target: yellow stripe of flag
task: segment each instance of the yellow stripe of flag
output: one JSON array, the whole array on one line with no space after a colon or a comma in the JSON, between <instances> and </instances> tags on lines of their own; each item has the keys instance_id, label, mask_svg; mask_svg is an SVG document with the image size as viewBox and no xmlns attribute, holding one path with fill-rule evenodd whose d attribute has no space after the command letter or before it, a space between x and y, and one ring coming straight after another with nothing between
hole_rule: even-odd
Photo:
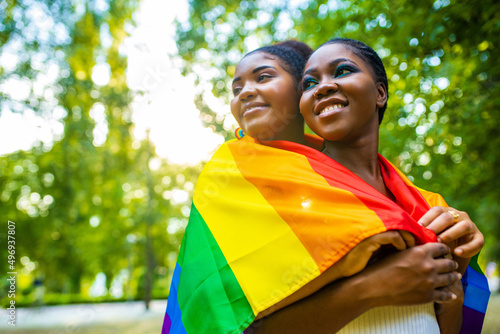
<instances>
[{"instance_id":1,"label":"yellow stripe of flag","mask_svg":"<svg viewBox=\"0 0 500 334\"><path fill-rule=\"evenodd\" d=\"M289 226L278 214L255 187L241 175L227 145L223 145L204 169L209 172L200 175L193 201L213 234L251 305L255 315L283 298L283 292L288 291L290 293L296 290L303 281L297 282L296 277L309 280L321 273L308 252ZM281 268L288 268L288 270L277 269L270 257L280 257ZM254 217L261 217L257 221ZM261 268L257 272L254 268Z\"/></svg>"}]
</instances>

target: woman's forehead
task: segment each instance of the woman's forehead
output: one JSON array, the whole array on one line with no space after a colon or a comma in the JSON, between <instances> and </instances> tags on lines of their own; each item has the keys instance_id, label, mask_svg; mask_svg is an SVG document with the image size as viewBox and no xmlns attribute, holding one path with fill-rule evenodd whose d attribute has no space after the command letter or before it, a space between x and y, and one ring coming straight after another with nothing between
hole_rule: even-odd
<instances>
[{"instance_id":1,"label":"woman's forehead","mask_svg":"<svg viewBox=\"0 0 500 334\"><path fill-rule=\"evenodd\" d=\"M357 63L363 60L358 57L356 53L346 46L341 44L328 44L322 46L313 53L310 57L306 65L306 68L316 64L337 60L335 59L344 58L353 60Z\"/></svg>"},{"instance_id":2,"label":"woman's forehead","mask_svg":"<svg viewBox=\"0 0 500 334\"><path fill-rule=\"evenodd\" d=\"M269 65L273 67L278 67L283 68L278 57L264 52L256 52L248 55L243 58L237 65L235 71L235 77L239 73L244 73L249 71L253 71L254 69L264 65Z\"/></svg>"},{"instance_id":3,"label":"woman's forehead","mask_svg":"<svg viewBox=\"0 0 500 334\"><path fill-rule=\"evenodd\" d=\"M333 43L324 45L317 49L311 56L306 64L305 71L309 71L312 69L324 66L328 66L330 64L336 64L338 60L347 60L351 61L357 65L366 69L375 77L373 66L362 57L358 55L355 48L339 43Z\"/></svg>"}]
</instances>

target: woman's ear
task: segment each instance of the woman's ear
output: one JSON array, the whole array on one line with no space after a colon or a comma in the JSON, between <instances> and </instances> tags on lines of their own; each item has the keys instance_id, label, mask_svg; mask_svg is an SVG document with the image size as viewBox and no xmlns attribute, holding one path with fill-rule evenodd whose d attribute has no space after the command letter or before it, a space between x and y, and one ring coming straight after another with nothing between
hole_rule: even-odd
<instances>
[{"instance_id":1,"label":"woman's ear","mask_svg":"<svg viewBox=\"0 0 500 334\"><path fill-rule=\"evenodd\" d=\"M387 89L384 83L380 82L379 81L376 85L377 91L377 106L379 109L385 106L387 102L388 95L387 93Z\"/></svg>"}]
</instances>

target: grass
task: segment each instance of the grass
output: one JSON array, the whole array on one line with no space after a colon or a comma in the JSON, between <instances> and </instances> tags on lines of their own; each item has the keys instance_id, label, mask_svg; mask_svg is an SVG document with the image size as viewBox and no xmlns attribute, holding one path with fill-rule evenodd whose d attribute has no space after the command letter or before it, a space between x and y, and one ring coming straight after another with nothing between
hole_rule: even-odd
<instances>
[{"instance_id":1,"label":"grass","mask_svg":"<svg viewBox=\"0 0 500 334\"><path fill-rule=\"evenodd\" d=\"M485 318L485 321L482 333L485 334L500 334L500 293L495 293L497 294L492 295L489 303Z\"/></svg>"},{"instance_id":2,"label":"grass","mask_svg":"<svg viewBox=\"0 0 500 334\"><path fill-rule=\"evenodd\" d=\"M161 333L161 329L163 321L163 315L156 316L131 322L129 321L125 321L117 323L104 323L74 327L70 326L64 326L36 329L27 329L7 330L1 333L6 334L82 334L157 334Z\"/></svg>"}]
</instances>

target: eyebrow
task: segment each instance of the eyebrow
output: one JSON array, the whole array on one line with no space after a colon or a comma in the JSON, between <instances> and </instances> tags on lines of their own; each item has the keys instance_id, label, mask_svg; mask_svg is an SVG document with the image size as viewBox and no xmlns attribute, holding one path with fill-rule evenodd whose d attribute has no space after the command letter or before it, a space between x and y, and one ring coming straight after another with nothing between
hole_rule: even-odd
<instances>
[{"instance_id":1,"label":"eyebrow","mask_svg":"<svg viewBox=\"0 0 500 334\"><path fill-rule=\"evenodd\" d=\"M262 65L252 70L252 74L253 74L267 68L271 68L276 70L277 69L273 66L269 65ZM237 77L233 79L232 84L234 85L236 82L241 80L241 77Z\"/></svg>"},{"instance_id":2,"label":"eyebrow","mask_svg":"<svg viewBox=\"0 0 500 334\"><path fill-rule=\"evenodd\" d=\"M331 68L337 66L339 63L344 62L348 62L358 66L357 63L349 59L345 58L337 58L339 59L335 59L328 63L328 67ZM304 72L304 75L312 73L317 71L317 69L315 68L311 68Z\"/></svg>"}]
</instances>

